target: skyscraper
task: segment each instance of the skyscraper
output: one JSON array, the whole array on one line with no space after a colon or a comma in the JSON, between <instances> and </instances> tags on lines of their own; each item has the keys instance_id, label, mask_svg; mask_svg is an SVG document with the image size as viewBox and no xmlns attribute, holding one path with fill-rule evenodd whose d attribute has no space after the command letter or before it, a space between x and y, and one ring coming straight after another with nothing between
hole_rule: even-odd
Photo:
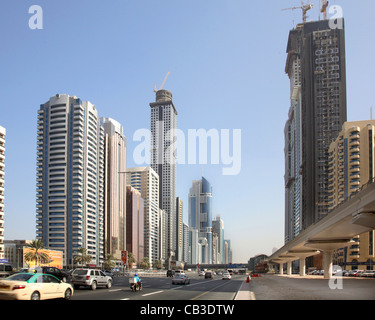
<instances>
[{"instance_id":1,"label":"skyscraper","mask_svg":"<svg viewBox=\"0 0 375 320\"><path fill-rule=\"evenodd\" d=\"M4 180L5 154L5 141L6 129L1 126L0 127L0 259L4 259Z\"/></svg>"},{"instance_id":2,"label":"skyscraper","mask_svg":"<svg viewBox=\"0 0 375 320\"><path fill-rule=\"evenodd\" d=\"M176 260L181 261L183 261L183 201L178 196L176 199Z\"/></svg>"},{"instance_id":3,"label":"skyscraper","mask_svg":"<svg viewBox=\"0 0 375 320\"><path fill-rule=\"evenodd\" d=\"M156 172L150 167L136 167L126 169L126 176L127 184L138 190L144 200L144 256L148 258L150 263L154 263L155 261L160 259L160 247L159 243L160 231L159 184L159 178Z\"/></svg>"},{"instance_id":4,"label":"skyscraper","mask_svg":"<svg viewBox=\"0 0 375 320\"><path fill-rule=\"evenodd\" d=\"M143 261L144 255L144 200L141 196L141 193L136 189L131 186L127 186L127 199L126 212L127 210L126 219L126 250L133 253L134 257L138 263Z\"/></svg>"},{"instance_id":5,"label":"skyscraper","mask_svg":"<svg viewBox=\"0 0 375 320\"><path fill-rule=\"evenodd\" d=\"M224 263L224 222L221 218L220 215L217 215L215 220L212 221L212 227L218 237L218 242L217 247L218 255L217 259L218 263Z\"/></svg>"},{"instance_id":6,"label":"skyscraper","mask_svg":"<svg viewBox=\"0 0 375 320\"><path fill-rule=\"evenodd\" d=\"M201 180L194 180L190 189L189 196L189 205L188 209L189 217L189 227L198 231L198 240L202 247L202 254L201 263L212 263L212 188L209 182L203 176Z\"/></svg>"},{"instance_id":7,"label":"skyscraper","mask_svg":"<svg viewBox=\"0 0 375 320\"><path fill-rule=\"evenodd\" d=\"M344 22L342 21L343 28L330 29L329 20L301 23L294 29L290 31L287 48L288 55L285 70L290 79L291 103L288 119L285 128L285 161L286 165L285 174L286 199L285 220L285 242L289 241L299 234L299 232L327 215L329 198L328 183L328 151L330 144L338 135L347 116L346 107L346 75Z\"/></svg>"},{"instance_id":8,"label":"skyscraper","mask_svg":"<svg viewBox=\"0 0 375 320\"><path fill-rule=\"evenodd\" d=\"M167 259L171 258L174 259L176 252L176 221L175 217L176 209L176 142L177 116L177 111L173 103L171 91L165 90L160 90L156 92L156 102L150 103L151 111L151 166L159 176L159 202L160 208L164 210L167 216L168 220L167 253Z\"/></svg>"},{"instance_id":9,"label":"skyscraper","mask_svg":"<svg viewBox=\"0 0 375 320\"><path fill-rule=\"evenodd\" d=\"M126 165L126 138L123 132L123 128L121 124L115 120L110 118L100 118L101 124L104 129L104 178L105 176L104 188L104 255L110 254L117 260L121 260L121 251L126 249L126 179L125 175Z\"/></svg>"},{"instance_id":10,"label":"skyscraper","mask_svg":"<svg viewBox=\"0 0 375 320\"><path fill-rule=\"evenodd\" d=\"M72 264L72 260L78 248L84 247L92 258L92 263L99 265L103 260L104 220L103 216L104 180L104 131L100 124L97 108L89 102L82 101L78 98L57 94L39 108L38 115L37 151L37 205L36 216L37 220L36 233L37 239L41 239L47 248L63 251L64 265Z\"/></svg>"},{"instance_id":11,"label":"skyscraper","mask_svg":"<svg viewBox=\"0 0 375 320\"><path fill-rule=\"evenodd\" d=\"M331 145L329 151L330 163L329 178L330 194L329 198L330 208L332 210L354 194L360 191L363 186L370 182L373 182L375 174L375 120L366 120L362 121L347 122L343 125L342 130L337 138ZM354 242L351 246L340 249L334 252L334 259L336 264L340 265L343 269L347 269L347 262L354 269L362 268L365 264L369 262L374 258L375 246L375 230L372 230L353 237Z\"/></svg>"}]
</instances>

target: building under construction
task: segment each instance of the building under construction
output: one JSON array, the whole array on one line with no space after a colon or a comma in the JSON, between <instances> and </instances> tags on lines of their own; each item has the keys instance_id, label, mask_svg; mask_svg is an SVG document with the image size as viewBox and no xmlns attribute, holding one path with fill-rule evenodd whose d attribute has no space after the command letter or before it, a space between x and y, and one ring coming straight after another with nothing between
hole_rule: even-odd
<instances>
[{"instance_id":1,"label":"building under construction","mask_svg":"<svg viewBox=\"0 0 375 320\"><path fill-rule=\"evenodd\" d=\"M345 42L344 21L342 21L342 28L331 29L328 20L305 22L290 31L287 47L287 59L285 71L290 79L291 103L285 129L285 185L286 189L285 200L285 243L296 237L300 232L327 215L328 211L329 194L328 190L329 150L331 142L335 140L339 133L343 124L347 120Z\"/></svg>"}]
</instances>

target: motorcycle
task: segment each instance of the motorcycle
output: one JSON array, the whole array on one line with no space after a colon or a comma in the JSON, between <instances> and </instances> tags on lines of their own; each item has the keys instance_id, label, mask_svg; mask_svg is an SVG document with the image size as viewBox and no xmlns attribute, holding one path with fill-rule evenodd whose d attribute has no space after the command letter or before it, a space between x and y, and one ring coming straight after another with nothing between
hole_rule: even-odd
<instances>
[{"instance_id":1,"label":"motorcycle","mask_svg":"<svg viewBox=\"0 0 375 320\"><path fill-rule=\"evenodd\" d=\"M131 278L130 280L129 278L130 285L130 289L134 292L138 291L137 290L137 288L139 292L140 291L142 290L142 286L141 282L136 282L136 280Z\"/></svg>"}]
</instances>

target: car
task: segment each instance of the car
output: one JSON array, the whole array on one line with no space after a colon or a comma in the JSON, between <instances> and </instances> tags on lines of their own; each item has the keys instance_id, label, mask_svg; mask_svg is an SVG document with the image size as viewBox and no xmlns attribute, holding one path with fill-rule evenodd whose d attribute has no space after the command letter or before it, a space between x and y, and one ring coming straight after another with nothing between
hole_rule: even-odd
<instances>
[{"instance_id":1,"label":"car","mask_svg":"<svg viewBox=\"0 0 375 320\"><path fill-rule=\"evenodd\" d=\"M350 270L348 274L348 276L353 277L355 277L359 275L357 274L363 272L363 270L354 269L356 270Z\"/></svg>"},{"instance_id":2,"label":"car","mask_svg":"<svg viewBox=\"0 0 375 320\"><path fill-rule=\"evenodd\" d=\"M204 276L205 274L205 272L204 271L200 271L199 274L199 276Z\"/></svg>"},{"instance_id":3,"label":"car","mask_svg":"<svg viewBox=\"0 0 375 320\"><path fill-rule=\"evenodd\" d=\"M174 271L172 270L167 270L167 272L166 276L169 277L173 277L174 273Z\"/></svg>"},{"instance_id":4,"label":"car","mask_svg":"<svg viewBox=\"0 0 375 320\"><path fill-rule=\"evenodd\" d=\"M13 270L12 266L9 264L0 264L0 278L11 276L14 273Z\"/></svg>"},{"instance_id":5,"label":"car","mask_svg":"<svg viewBox=\"0 0 375 320\"><path fill-rule=\"evenodd\" d=\"M103 273L108 276L112 278L113 280L114 275L111 271L107 270L104 270Z\"/></svg>"},{"instance_id":6,"label":"car","mask_svg":"<svg viewBox=\"0 0 375 320\"><path fill-rule=\"evenodd\" d=\"M77 268L72 272L71 277L71 281L75 289L77 289L81 286L89 286L92 290L96 290L97 287L102 286L106 287L108 289L112 287L112 278L106 275L100 270L93 269L87 268Z\"/></svg>"},{"instance_id":7,"label":"car","mask_svg":"<svg viewBox=\"0 0 375 320\"><path fill-rule=\"evenodd\" d=\"M41 270L40 273L46 274L50 274L54 276L60 280L64 282L67 282L69 279L69 274L55 267L41 267L40 270Z\"/></svg>"},{"instance_id":8,"label":"car","mask_svg":"<svg viewBox=\"0 0 375 320\"><path fill-rule=\"evenodd\" d=\"M174 275L172 279L172 284L190 284L190 279L186 274L182 273L178 273Z\"/></svg>"},{"instance_id":9,"label":"car","mask_svg":"<svg viewBox=\"0 0 375 320\"><path fill-rule=\"evenodd\" d=\"M210 278L208 279L213 279L213 275L212 272L209 271L205 273L205 279Z\"/></svg>"},{"instance_id":10,"label":"car","mask_svg":"<svg viewBox=\"0 0 375 320\"><path fill-rule=\"evenodd\" d=\"M52 275L40 273L18 273L0 280L0 300L42 300L59 298L63 298L69 300L72 296L74 292L73 287L68 283L63 282L54 276Z\"/></svg>"},{"instance_id":11,"label":"car","mask_svg":"<svg viewBox=\"0 0 375 320\"><path fill-rule=\"evenodd\" d=\"M374 277L375 279L375 270L365 270L361 275L361 277Z\"/></svg>"},{"instance_id":12,"label":"car","mask_svg":"<svg viewBox=\"0 0 375 320\"><path fill-rule=\"evenodd\" d=\"M177 274L185 274L185 271L183 270L174 270L174 273Z\"/></svg>"},{"instance_id":13,"label":"car","mask_svg":"<svg viewBox=\"0 0 375 320\"><path fill-rule=\"evenodd\" d=\"M227 272L224 272L222 276L222 280L226 280L226 279L230 280L231 279L231 275Z\"/></svg>"}]
</instances>

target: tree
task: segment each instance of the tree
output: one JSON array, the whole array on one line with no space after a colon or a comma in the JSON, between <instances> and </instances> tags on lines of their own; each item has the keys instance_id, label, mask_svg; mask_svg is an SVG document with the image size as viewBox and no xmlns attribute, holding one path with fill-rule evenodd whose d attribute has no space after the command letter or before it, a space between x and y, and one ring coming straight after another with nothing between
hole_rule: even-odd
<instances>
[{"instance_id":1,"label":"tree","mask_svg":"<svg viewBox=\"0 0 375 320\"><path fill-rule=\"evenodd\" d=\"M153 264L154 267L158 269L162 269L163 265L161 260L156 260Z\"/></svg>"},{"instance_id":2,"label":"tree","mask_svg":"<svg viewBox=\"0 0 375 320\"><path fill-rule=\"evenodd\" d=\"M105 270L109 270L113 269L116 265L115 261L112 261L116 259L111 254L107 254L105 259L104 262L104 268Z\"/></svg>"},{"instance_id":3,"label":"tree","mask_svg":"<svg viewBox=\"0 0 375 320\"><path fill-rule=\"evenodd\" d=\"M40 266L40 263L47 263L51 260L48 254L44 252L39 251L44 249L44 245L42 241L43 240L37 239L36 240L32 240L32 242L27 244L26 247L32 250L32 251L26 253L24 258L25 258L26 263L27 262L35 261L35 267L39 264Z\"/></svg>"},{"instance_id":4,"label":"tree","mask_svg":"<svg viewBox=\"0 0 375 320\"><path fill-rule=\"evenodd\" d=\"M87 253L87 249L85 248L79 248L78 251L79 255L74 256L74 261L78 263L81 263L82 266L87 263L91 262L92 258L90 254L89 256Z\"/></svg>"},{"instance_id":5,"label":"tree","mask_svg":"<svg viewBox=\"0 0 375 320\"><path fill-rule=\"evenodd\" d=\"M139 267L143 269L149 269L150 267L150 263L148 257L144 257L142 261L142 262L139 263Z\"/></svg>"},{"instance_id":6,"label":"tree","mask_svg":"<svg viewBox=\"0 0 375 320\"><path fill-rule=\"evenodd\" d=\"M135 263L137 263L137 262L132 252L128 252L127 261L128 268L131 268L131 265Z\"/></svg>"}]
</instances>

